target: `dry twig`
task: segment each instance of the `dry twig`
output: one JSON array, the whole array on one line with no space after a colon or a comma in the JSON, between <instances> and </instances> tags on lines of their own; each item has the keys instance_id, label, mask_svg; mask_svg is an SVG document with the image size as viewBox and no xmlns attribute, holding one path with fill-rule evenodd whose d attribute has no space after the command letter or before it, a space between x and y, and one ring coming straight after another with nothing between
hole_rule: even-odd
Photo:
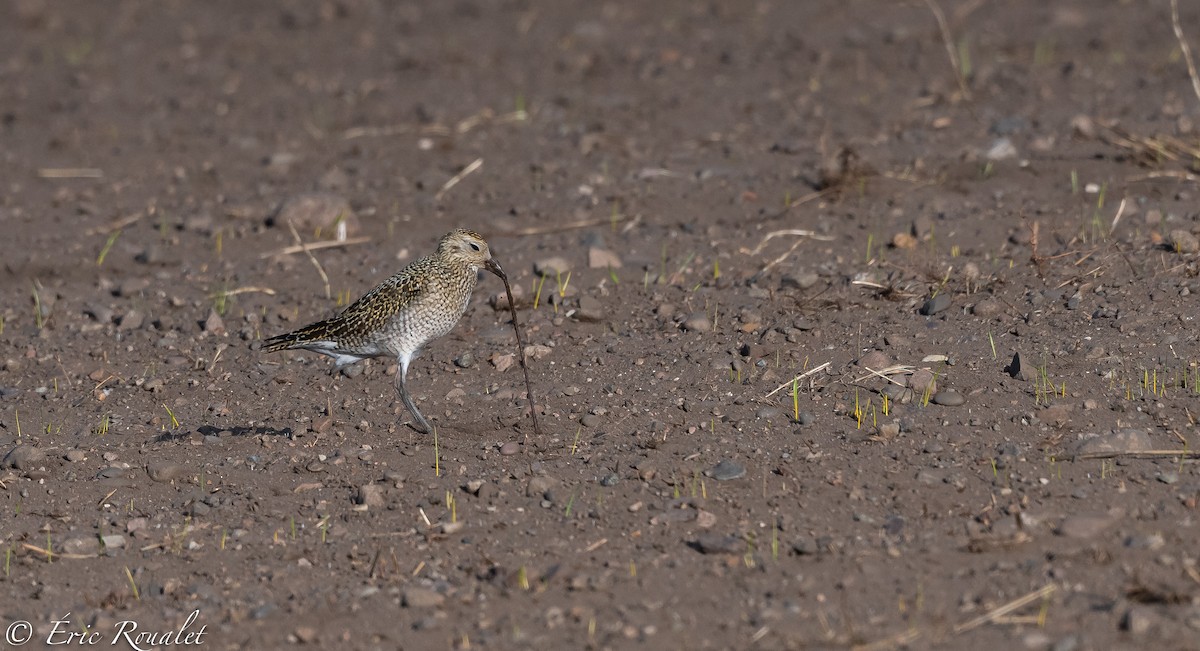
<instances>
[{"instance_id":1,"label":"dry twig","mask_svg":"<svg viewBox=\"0 0 1200 651\"><path fill-rule=\"evenodd\" d=\"M332 298L330 285L328 277L321 265L309 248L301 239L294 226L289 221L288 227L301 250L305 253L316 268L324 284L325 295L327 300Z\"/></svg>"}]
</instances>

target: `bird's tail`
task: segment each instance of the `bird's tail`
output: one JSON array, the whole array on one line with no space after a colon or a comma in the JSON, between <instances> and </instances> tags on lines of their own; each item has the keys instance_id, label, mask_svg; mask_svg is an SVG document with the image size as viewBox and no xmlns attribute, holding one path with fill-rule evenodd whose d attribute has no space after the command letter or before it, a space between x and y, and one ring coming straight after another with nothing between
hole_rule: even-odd
<instances>
[{"instance_id":1,"label":"bird's tail","mask_svg":"<svg viewBox=\"0 0 1200 651\"><path fill-rule=\"evenodd\" d=\"M321 321L290 332L265 339L260 351L267 352L275 352L290 349L302 348L309 344L326 339L329 327L327 322Z\"/></svg>"}]
</instances>

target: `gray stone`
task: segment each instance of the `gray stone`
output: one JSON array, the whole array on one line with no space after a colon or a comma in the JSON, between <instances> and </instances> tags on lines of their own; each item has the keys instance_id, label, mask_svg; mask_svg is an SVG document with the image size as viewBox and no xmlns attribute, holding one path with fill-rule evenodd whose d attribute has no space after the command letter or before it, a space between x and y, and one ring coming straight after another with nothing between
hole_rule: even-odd
<instances>
[{"instance_id":1,"label":"gray stone","mask_svg":"<svg viewBox=\"0 0 1200 651\"><path fill-rule=\"evenodd\" d=\"M920 314L928 316L941 312L950 307L952 303L952 297L947 293L941 293L936 296L926 301L920 309Z\"/></svg>"},{"instance_id":2,"label":"gray stone","mask_svg":"<svg viewBox=\"0 0 1200 651\"><path fill-rule=\"evenodd\" d=\"M577 320L588 322L598 322L604 320L605 314L603 306L599 300L591 296L584 296L579 299L579 306L574 315Z\"/></svg>"},{"instance_id":3,"label":"gray stone","mask_svg":"<svg viewBox=\"0 0 1200 651\"><path fill-rule=\"evenodd\" d=\"M4 458L4 464L8 467L26 471L32 469L45 460L46 456L42 450L32 445L26 444L21 444L16 446L8 452Z\"/></svg>"},{"instance_id":4,"label":"gray stone","mask_svg":"<svg viewBox=\"0 0 1200 651\"><path fill-rule=\"evenodd\" d=\"M1154 445L1149 435L1145 430L1134 428L1123 428L1110 433L1094 436L1081 441L1075 448L1075 455L1083 455L1112 453L1116 454L1148 451L1154 449Z\"/></svg>"},{"instance_id":5,"label":"gray stone","mask_svg":"<svg viewBox=\"0 0 1200 651\"><path fill-rule=\"evenodd\" d=\"M1182 229L1174 229L1169 234L1169 241L1171 248L1177 252L1187 254L1192 254L1200 252L1200 240L1189 231Z\"/></svg>"},{"instance_id":6,"label":"gray stone","mask_svg":"<svg viewBox=\"0 0 1200 651\"><path fill-rule=\"evenodd\" d=\"M165 462L152 462L146 466L147 473L152 480L156 482L167 483L182 479L189 474L189 470L186 466Z\"/></svg>"},{"instance_id":7,"label":"gray stone","mask_svg":"<svg viewBox=\"0 0 1200 651\"><path fill-rule=\"evenodd\" d=\"M710 532L706 532L699 535L691 546L702 554L739 554L744 552L746 548L745 540L737 536L728 536Z\"/></svg>"},{"instance_id":8,"label":"gray stone","mask_svg":"<svg viewBox=\"0 0 1200 651\"><path fill-rule=\"evenodd\" d=\"M708 470L705 474L714 479L720 481L727 481L742 478L746 473L745 467L731 460L722 460L712 468Z\"/></svg>"},{"instance_id":9,"label":"gray stone","mask_svg":"<svg viewBox=\"0 0 1200 651\"><path fill-rule=\"evenodd\" d=\"M386 502L385 497L384 485L371 483L360 486L357 491L355 498L355 503L372 508L378 508L384 506Z\"/></svg>"},{"instance_id":10,"label":"gray stone","mask_svg":"<svg viewBox=\"0 0 1200 651\"><path fill-rule=\"evenodd\" d=\"M445 596L431 589L419 587L411 586L404 589L402 593L402 606L408 608L434 608L439 607L445 602Z\"/></svg>"},{"instance_id":11,"label":"gray stone","mask_svg":"<svg viewBox=\"0 0 1200 651\"><path fill-rule=\"evenodd\" d=\"M932 402L944 406L959 406L965 403L965 397L956 391L948 389L939 391L932 396Z\"/></svg>"},{"instance_id":12,"label":"gray stone","mask_svg":"<svg viewBox=\"0 0 1200 651\"><path fill-rule=\"evenodd\" d=\"M683 321L682 325L685 330L692 332L698 332L703 333L712 331L712 323L708 315L703 312L695 312L690 315Z\"/></svg>"}]
</instances>

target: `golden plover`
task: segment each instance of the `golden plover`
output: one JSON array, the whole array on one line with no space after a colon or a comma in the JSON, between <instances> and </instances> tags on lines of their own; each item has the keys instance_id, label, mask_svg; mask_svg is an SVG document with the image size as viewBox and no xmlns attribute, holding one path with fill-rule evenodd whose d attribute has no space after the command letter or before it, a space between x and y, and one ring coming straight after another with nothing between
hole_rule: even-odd
<instances>
[{"instance_id":1,"label":"golden plover","mask_svg":"<svg viewBox=\"0 0 1200 651\"><path fill-rule=\"evenodd\" d=\"M261 350L268 352L299 348L333 357L337 369L373 357L395 357L399 363L395 386L403 403L416 421L416 429L426 433L433 430L415 404L406 386L406 377L410 364L424 345L450 331L463 314L476 285L478 269L484 268L500 277L508 288L508 281L501 267L492 257L487 242L476 232L458 228L442 237L433 255L416 260L368 292L336 316L266 340Z\"/></svg>"}]
</instances>

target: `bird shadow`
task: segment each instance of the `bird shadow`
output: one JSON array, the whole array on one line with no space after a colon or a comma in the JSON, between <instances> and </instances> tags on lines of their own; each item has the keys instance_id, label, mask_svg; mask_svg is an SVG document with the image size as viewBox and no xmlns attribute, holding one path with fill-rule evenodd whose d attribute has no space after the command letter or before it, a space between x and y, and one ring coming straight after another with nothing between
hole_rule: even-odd
<instances>
[{"instance_id":1,"label":"bird shadow","mask_svg":"<svg viewBox=\"0 0 1200 651\"><path fill-rule=\"evenodd\" d=\"M186 428L180 428L163 432L155 438L156 442L164 442L179 441L187 438L194 431L204 436L219 436L222 432L227 432L226 436L253 436L262 435L283 437L290 440L294 435L293 429L289 427L280 428L263 426L239 426L221 427L210 425L201 425L193 430Z\"/></svg>"}]
</instances>

